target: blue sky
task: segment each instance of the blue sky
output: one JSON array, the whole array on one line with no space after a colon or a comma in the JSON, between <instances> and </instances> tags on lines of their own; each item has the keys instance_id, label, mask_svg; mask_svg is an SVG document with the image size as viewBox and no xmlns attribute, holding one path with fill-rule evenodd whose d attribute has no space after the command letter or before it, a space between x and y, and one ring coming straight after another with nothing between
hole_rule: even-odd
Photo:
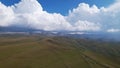
<instances>
[{"instance_id":1,"label":"blue sky","mask_svg":"<svg viewBox=\"0 0 120 68\"><path fill-rule=\"evenodd\" d=\"M69 10L70 10L77 7L79 3L84 3L82 2L89 4L90 5L94 5L94 4L98 7L102 7L102 6L106 7L115 2L113 1L115 0L38 0L41 5L42 5L43 9L47 11L47 12L54 13L54 12L57 13L61 13L63 15L67 15ZM8 6L12 5L19 2L21 0L0 0L2 3Z\"/></svg>"}]
</instances>

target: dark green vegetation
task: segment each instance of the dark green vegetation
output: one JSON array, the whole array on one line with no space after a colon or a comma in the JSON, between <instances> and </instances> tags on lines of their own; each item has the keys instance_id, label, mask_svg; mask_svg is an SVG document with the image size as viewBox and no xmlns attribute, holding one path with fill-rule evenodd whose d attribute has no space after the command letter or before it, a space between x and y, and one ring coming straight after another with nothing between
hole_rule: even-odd
<instances>
[{"instance_id":1,"label":"dark green vegetation","mask_svg":"<svg viewBox=\"0 0 120 68\"><path fill-rule=\"evenodd\" d=\"M77 39L66 37L52 37L40 35L1 35L0 38L0 68L120 68L120 44L119 42L113 43L115 42L103 42L91 40L83 39Z\"/></svg>"}]
</instances>

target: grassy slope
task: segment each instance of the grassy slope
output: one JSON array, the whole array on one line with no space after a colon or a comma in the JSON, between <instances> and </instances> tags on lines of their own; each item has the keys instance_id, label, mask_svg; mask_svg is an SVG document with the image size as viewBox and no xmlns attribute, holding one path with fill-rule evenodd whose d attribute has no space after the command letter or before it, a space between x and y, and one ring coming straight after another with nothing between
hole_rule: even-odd
<instances>
[{"instance_id":1,"label":"grassy slope","mask_svg":"<svg viewBox=\"0 0 120 68\"><path fill-rule=\"evenodd\" d=\"M0 39L0 68L120 68L120 66L118 62L113 62L113 60L112 59L107 57L107 56L100 53L99 55L98 52L94 52L92 49L88 49L87 46L82 46L83 42L77 40L77 41L73 39L65 37L52 37L34 36L16 36L12 35L14 36L4 36L6 37L1 36ZM88 44L90 45L89 42Z\"/></svg>"}]
</instances>

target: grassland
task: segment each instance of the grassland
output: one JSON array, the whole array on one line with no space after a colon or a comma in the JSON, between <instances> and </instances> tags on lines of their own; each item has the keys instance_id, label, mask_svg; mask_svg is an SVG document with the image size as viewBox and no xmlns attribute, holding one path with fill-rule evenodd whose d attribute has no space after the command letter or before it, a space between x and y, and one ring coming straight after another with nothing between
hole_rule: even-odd
<instances>
[{"instance_id":1,"label":"grassland","mask_svg":"<svg viewBox=\"0 0 120 68\"><path fill-rule=\"evenodd\" d=\"M120 43L101 42L94 41L83 39L77 39L66 37L53 37L38 35L1 35L0 38L0 68L120 68L120 58L119 60L120 54Z\"/></svg>"}]
</instances>

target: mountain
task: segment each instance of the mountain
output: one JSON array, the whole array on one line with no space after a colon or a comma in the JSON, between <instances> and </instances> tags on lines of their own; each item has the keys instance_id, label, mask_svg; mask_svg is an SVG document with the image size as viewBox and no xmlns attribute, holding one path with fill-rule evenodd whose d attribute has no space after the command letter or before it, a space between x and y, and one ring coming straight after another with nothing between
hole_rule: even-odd
<instances>
[{"instance_id":1,"label":"mountain","mask_svg":"<svg viewBox=\"0 0 120 68\"><path fill-rule=\"evenodd\" d=\"M35 29L22 27L10 26L8 27L0 27L0 32L26 32L37 31Z\"/></svg>"},{"instance_id":2,"label":"mountain","mask_svg":"<svg viewBox=\"0 0 120 68\"><path fill-rule=\"evenodd\" d=\"M22 27L10 26L8 27L0 27L0 34L11 34L15 33L20 34L18 33L27 34L39 34L51 36L65 36L77 38L85 38L94 40L109 41L120 41L119 34L120 36L120 33L118 32L109 33L111 32L105 32L99 31L101 32L97 31L89 31L91 32L85 31L48 31L36 29Z\"/></svg>"}]
</instances>

